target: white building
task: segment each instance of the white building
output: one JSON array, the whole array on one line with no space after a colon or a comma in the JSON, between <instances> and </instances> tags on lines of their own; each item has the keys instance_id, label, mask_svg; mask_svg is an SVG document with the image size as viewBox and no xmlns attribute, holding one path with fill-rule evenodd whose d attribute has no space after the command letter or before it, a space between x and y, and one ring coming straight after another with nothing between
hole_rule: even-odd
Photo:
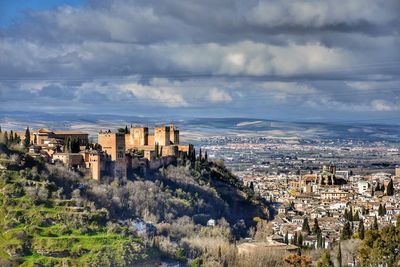
<instances>
[{"instance_id":1,"label":"white building","mask_svg":"<svg viewBox=\"0 0 400 267\"><path fill-rule=\"evenodd\" d=\"M370 184L366 181L359 181L358 184L358 192L359 194L363 194L367 192L370 186Z\"/></svg>"}]
</instances>

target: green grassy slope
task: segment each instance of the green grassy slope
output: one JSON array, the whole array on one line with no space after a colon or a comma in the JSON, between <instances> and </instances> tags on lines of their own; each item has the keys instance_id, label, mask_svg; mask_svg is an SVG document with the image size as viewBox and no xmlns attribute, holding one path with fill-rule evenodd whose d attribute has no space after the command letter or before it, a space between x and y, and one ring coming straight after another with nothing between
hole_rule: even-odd
<instances>
[{"instance_id":1,"label":"green grassy slope","mask_svg":"<svg viewBox=\"0 0 400 267\"><path fill-rule=\"evenodd\" d=\"M0 265L45 266L127 266L139 261L143 261L149 258L149 252L145 249L140 240L128 229L121 226L108 224L108 212L103 209L97 209L89 205L78 203L72 199L67 200L58 198L56 192L61 189L46 181L35 181L21 175L19 171L2 170L0 174Z\"/></svg>"}]
</instances>

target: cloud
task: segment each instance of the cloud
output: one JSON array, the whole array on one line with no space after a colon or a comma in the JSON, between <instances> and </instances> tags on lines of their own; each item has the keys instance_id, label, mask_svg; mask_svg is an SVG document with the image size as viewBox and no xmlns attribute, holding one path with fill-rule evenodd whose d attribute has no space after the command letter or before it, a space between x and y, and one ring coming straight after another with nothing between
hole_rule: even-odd
<instances>
[{"instance_id":1,"label":"cloud","mask_svg":"<svg viewBox=\"0 0 400 267\"><path fill-rule=\"evenodd\" d=\"M217 88L213 88L209 91L208 100L212 103L228 103L232 101L232 97L226 92Z\"/></svg>"},{"instance_id":2,"label":"cloud","mask_svg":"<svg viewBox=\"0 0 400 267\"><path fill-rule=\"evenodd\" d=\"M302 113L337 118L335 110L347 116L369 116L370 112L383 113L398 112L400 77L399 29L400 23L398 0L360 0L344 1L339 4L335 1L301 0L297 1L259 0L182 1L174 0L103 0L90 2L80 7L61 6L50 10L25 12L23 19L0 29L0 109L56 110L61 108L91 112L141 112L147 115L158 106L173 110L174 114L187 114L218 115L222 114L258 116L299 117Z\"/></svg>"},{"instance_id":3,"label":"cloud","mask_svg":"<svg viewBox=\"0 0 400 267\"><path fill-rule=\"evenodd\" d=\"M154 101L158 104L162 106L173 107L187 107L189 104L179 92L173 87L169 83L166 79L152 79L149 85L144 85L136 83L125 84L121 86L121 89L126 92L132 93L136 98L150 102Z\"/></svg>"},{"instance_id":4,"label":"cloud","mask_svg":"<svg viewBox=\"0 0 400 267\"><path fill-rule=\"evenodd\" d=\"M400 110L400 104L391 103L387 101L380 99L376 99L378 100L373 100L371 103L371 107L373 111L386 111L384 112L391 111L396 111Z\"/></svg>"},{"instance_id":5,"label":"cloud","mask_svg":"<svg viewBox=\"0 0 400 267\"><path fill-rule=\"evenodd\" d=\"M167 55L167 60L180 69L189 70L193 72L207 72L211 74L224 75L248 75L252 76L269 75L283 76L309 74L322 74L332 71L338 71L338 68L351 62L352 55L344 50L332 48L327 48L320 44L307 44L303 45L291 44L287 46L278 46L248 41L226 45L221 45L213 43L199 45L167 46L158 47L155 51L160 51L160 55Z\"/></svg>"},{"instance_id":6,"label":"cloud","mask_svg":"<svg viewBox=\"0 0 400 267\"><path fill-rule=\"evenodd\" d=\"M318 92L316 89L309 85L296 82L265 82L261 84L261 88L265 90L275 99L280 101L284 101L288 100L289 97L298 97L310 94L314 94Z\"/></svg>"},{"instance_id":7,"label":"cloud","mask_svg":"<svg viewBox=\"0 0 400 267\"><path fill-rule=\"evenodd\" d=\"M400 81L396 80L391 80L389 81L358 81L346 82L346 85L350 87L351 88L361 90L387 89L400 88Z\"/></svg>"},{"instance_id":8,"label":"cloud","mask_svg":"<svg viewBox=\"0 0 400 267\"><path fill-rule=\"evenodd\" d=\"M296 25L313 28L327 26L344 24L351 25L356 25L360 23L383 24L390 22L396 19L397 13L396 9L392 9L400 6L394 1L355 0L351 1L344 1L339 4L334 0L319 1L317 0L306 1L302 0L300 1L260 1L257 5L252 8L247 17L250 22L270 26L292 26Z\"/></svg>"}]
</instances>

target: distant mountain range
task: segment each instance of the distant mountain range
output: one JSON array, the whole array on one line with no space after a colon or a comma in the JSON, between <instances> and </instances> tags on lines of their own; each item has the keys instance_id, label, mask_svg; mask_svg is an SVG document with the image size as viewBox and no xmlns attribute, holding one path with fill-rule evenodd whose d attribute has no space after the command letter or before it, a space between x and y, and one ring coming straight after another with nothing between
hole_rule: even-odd
<instances>
[{"instance_id":1,"label":"distant mountain range","mask_svg":"<svg viewBox=\"0 0 400 267\"><path fill-rule=\"evenodd\" d=\"M80 114L58 114L17 112L3 113L0 114L0 124L3 129L15 129L20 130L24 128L28 125L32 128L39 128L44 127L52 129L70 130L80 130L95 134L101 129L114 129L132 124L152 126L159 124L166 124L173 122L180 128L184 139L191 140L213 135L262 137L284 139L346 139L350 140L400 142L400 125L379 124L364 122L366 123L331 123L309 122L287 122L261 119L245 118L163 118L120 115Z\"/></svg>"}]
</instances>

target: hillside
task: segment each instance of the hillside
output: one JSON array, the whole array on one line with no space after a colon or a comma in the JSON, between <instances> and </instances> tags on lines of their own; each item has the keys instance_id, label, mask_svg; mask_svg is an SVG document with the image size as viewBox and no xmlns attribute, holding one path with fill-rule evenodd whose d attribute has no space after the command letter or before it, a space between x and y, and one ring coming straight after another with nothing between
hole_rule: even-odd
<instances>
[{"instance_id":1,"label":"hillside","mask_svg":"<svg viewBox=\"0 0 400 267\"><path fill-rule=\"evenodd\" d=\"M0 164L8 168L1 171L0 182L0 226L2 230L0 237L0 250L1 266L20 264L24 266L52 266L56 265L77 266L87 264L94 266L106 266L112 263L116 266L125 266L149 259L151 252L145 248L140 238L135 235L129 228L110 222L108 210L101 208L96 208L89 202L79 200L72 196L68 196L68 191L51 181L57 174L57 170L48 169L42 163L37 162L22 154L14 154L8 157L4 154L1 154Z\"/></svg>"},{"instance_id":2,"label":"hillside","mask_svg":"<svg viewBox=\"0 0 400 267\"><path fill-rule=\"evenodd\" d=\"M180 159L174 164L145 175L133 174L127 181L102 183L85 178L82 174L70 171L59 165L51 165L33 159L24 153L9 149L1 144L0 153L0 229L0 265L45 266L116 266L153 265L163 258L187 262L195 266L203 262L219 260L214 253L224 247L229 251L233 251L232 243L235 238L246 236L249 228L255 224L253 217L268 218L268 211L249 189L245 188L220 162L210 162L200 158L193 163ZM206 227L207 222L210 218L216 221L216 227ZM215 252L206 251L213 245L217 246ZM144 226L144 232L137 224Z\"/></svg>"}]
</instances>

